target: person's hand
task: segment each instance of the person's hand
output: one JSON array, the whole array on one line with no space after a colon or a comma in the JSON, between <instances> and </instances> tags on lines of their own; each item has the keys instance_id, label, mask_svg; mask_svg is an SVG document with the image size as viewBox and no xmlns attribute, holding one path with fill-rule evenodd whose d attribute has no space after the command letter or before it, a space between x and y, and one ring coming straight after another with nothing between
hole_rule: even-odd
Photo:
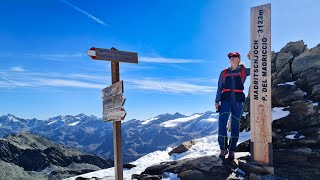
<instances>
[{"instance_id":1,"label":"person's hand","mask_svg":"<svg viewBox=\"0 0 320 180\"><path fill-rule=\"evenodd\" d=\"M247 55L248 59L251 60L251 52L249 51Z\"/></svg>"},{"instance_id":2,"label":"person's hand","mask_svg":"<svg viewBox=\"0 0 320 180\"><path fill-rule=\"evenodd\" d=\"M216 102L215 105L216 111L218 111L220 105L219 102Z\"/></svg>"}]
</instances>

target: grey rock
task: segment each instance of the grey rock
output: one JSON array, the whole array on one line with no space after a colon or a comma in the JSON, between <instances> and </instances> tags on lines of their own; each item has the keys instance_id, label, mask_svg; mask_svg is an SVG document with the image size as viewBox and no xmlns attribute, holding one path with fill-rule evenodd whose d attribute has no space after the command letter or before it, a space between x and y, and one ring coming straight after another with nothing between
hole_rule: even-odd
<instances>
[{"instance_id":1,"label":"grey rock","mask_svg":"<svg viewBox=\"0 0 320 180\"><path fill-rule=\"evenodd\" d=\"M239 168L248 174L254 173L257 174L267 175L274 174L274 168L272 166L268 166L263 164L259 162L250 161L244 160L239 160Z\"/></svg>"},{"instance_id":2,"label":"grey rock","mask_svg":"<svg viewBox=\"0 0 320 180\"><path fill-rule=\"evenodd\" d=\"M308 148L297 148L299 149L294 149L293 152L300 153L307 155L310 155L312 153L312 149Z\"/></svg>"},{"instance_id":3,"label":"grey rock","mask_svg":"<svg viewBox=\"0 0 320 180\"><path fill-rule=\"evenodd\" d=\"M0 160L0 179L5 180L5 179L16 180L26 179L39 180L44 180L49 178L48 176L43 173L33 172L29 172L24 170L23 168L11 163L10 163Z\"/></svg>"},{"instance_id":4,"label":"grey rock","mask_svg":"<svg viewBox=\"0 0 320 180\"><path fill-rule=\"evenodd\" d=\"M276 177L272 175L261 175L253 173L251 173L249 177L249 180L276 180Z\"/></svg>"},{"instance_id":5,"label":"grey rock","mask_svg":"<svg viewBox=\"0 0 320 180\"><path fill-rule=\"evenodd\" d=\"M312 99L316 101L320 101L320 84L319 84L312 86L311 91L311 95Z\"/></svg>"},{"instance_id":6,"label":"grey rock","mask_svg":"<svg viewBox=\"0 0 320 180\"><path fill-rule=\"evenodd\" d=\"M124 168L130 169L134 167L136 167L136 165L128 163L126 164L124 164L123 167Z\"/></svg>"},{"instance_id":7,"label":"grey rock","mask_svg":"<svg viewBox=\"0 0 320 180\"><path fill-rule=\"evenodd\" d=\"M197 142L193 141L186 141L188 142L183 142L182 144L175 148L167 154L171 155L170 156L174 153L182 153L187 151Z\"/></svg>"},{"instance_id":8,"label":"grey rock","mask_svg":"<svg viewBox=\"0 0 320 180\"><path fill-rule=\"evenodd\" d=\"M290 63L293 61L293 57L291 53L292 52L284 53L280 53L282 52L278 53L276 61L276 68L277 72L280 72L282 68L286 66L288 63L290 67Z\"/></svg>"},{"instance_id":9,"label":"grey rock","mask_svg":"<svg viewBox=\"0 0 320 180\"><path fill-rule=\"evenodd\" d=\"M276 80L278 81L274 82L274 86L276 84L287 82L293 81L290 65L291 64L286 64L282 69L281 68L279 72L278 72Z\"/></svg>"},{"instance_id":10,"label":"grey rock","mask_svg":"<svg viewBox=\"0 0 320 180\"><path fill-rule=\"evenodd\" d=\"M298 78L302 72L310 68L320 68L320 47L316 47L309 50L307 50L294 59L292 63L292 71L294 78Z\"/></svg>"},{"instance_id":11,"label":"grey rock","mask_svg":"<svg viewBox=\"0 0 320 180\"><path fill-rule=\"evenodd\" d=\"M184 171L178 174L178 177L182 180L210 180L214 178L214 176L209 176L204 174L200 171L196 170L188 170Z\"/></svg>"},{"instance_id":12,"label":"grey rock","mask_svg":"<svg viewBox=\"0 0 320 180\"><path fill-rule=\"evenodd\" d=\"M320 68L314 67L313 67L301 72L300 77L296 82L297 85L306 91L311 89L312 87L312 86L320 84Z\"/></svg>"},{"instance_id":13,"label":"grey rock","mask_svg":"<svg viewBox=\"0 0 320 180\"><path fill-rule=\"evenodd\" d=\"M291 103L290 110L290 114L291 112L293 116L298 119L308 116L314 115L316 112L314 108L314 106L312 102L304 100L297 100L299 101L294 101Z\"/></svg>"},{"instance_id":14,"label":"grey rock","mask_svg":"<svg viewBox=\"0 0 320 180\"><path fill-rule=\"evenodd\" d=\"M305 51L306 50L306 46L303 41L304 40L299 40L301 41L291 42L290 42L284 47L280 50L280 53L287 53L289 52L295 57L299 55Z\"/></svg>"},{"instance_id":15,"label":"grey rock","mask_svg":"<svg viewBox=\"0 0 320 180\"><path fill-rule=\"evenodd\" d=\"M295 101L304 99L304 92L298 88L294 85L283 85L279 86L276 86L272 87L272 107L283 107L291 105L292 102Z\"/></svg>"},{"instance_id":16,"label":"grey rock","mask_svg":"<svg viewBox=\"0 0 320 180\"><path fill-rule=\"evenodd\" d=\"M190 179L209 179L214 177L218 179L226 179L230 175L232 171L231 166L224 165L221 159L217 157L213 156L204 156L204 157L184 159L178 161L164 162L158 165L152 166L147 168L142 174L157 175L161 175L166 172L174 173L179 175L178 176L181 180Z\"/></svg>"}]
</instances>

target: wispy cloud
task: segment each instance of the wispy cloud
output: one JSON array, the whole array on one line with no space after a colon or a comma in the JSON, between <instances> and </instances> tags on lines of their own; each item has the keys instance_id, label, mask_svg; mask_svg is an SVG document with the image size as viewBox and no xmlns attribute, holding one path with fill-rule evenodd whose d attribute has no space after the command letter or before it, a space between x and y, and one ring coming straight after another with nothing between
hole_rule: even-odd
<instances>
[{"instance_id":1,"label":"wispy cloud","mask_svg":"<svg viewBox=\"0 0 320 180\"><path fill-rule=\"evenodd\" d=\"M19 72L23 72L26 70L22 67L17 66L15 67L10 68L12 72L13 71Z\"/></svg>"},{"instance_id":2,"label":"wispy cloud","mask_svg":"<svg viewBox=\"0 0 320 180\"><path fill-rule=\"evenodd\" d=\"M2 87L6 87L19 86L26 86L27 84L26 83L18 82L14 80L12 80L2 76L0 76L0 78L5 80L10 83L2 82L1 83Z\"/></svg>"},{"instance_id":3,"label":"wispy cloud","mask_svg":"<svg viewBox=\"0 0 320 180\"><path fill-rule=\"evenodd\" d=\"M26 56L37 58L41 58L51 60L62 60L66 58L78 58L83 56L85 54L81 53L68 54L64 53L48 54L40 54L28 53L23 54Z\"/></svg>"},{"instance_id":4,"label":"wispy cloud","mask_svg":"<svg viewBox=\"0 0 320 180\"><path fill-rule=\"evenodd\" d=\"M54 87L61 88L65 87L97 89L102 89L106 87L110 81L110 77L100 75L84 74L80 74L72 73L74 74L53 73L48 72L44 73L40 72L31 72L27 71L23 72L0 72L0 78L7 81L0 81L0 87ZM171 80L173 79L149 78L125 78L124 76L126 87L131 89L149 91L164 93L185 94L198 94L211 93L216 91L216 87L210 82L206 81L206 79L193 79L187 80L183 79Z\"/></svg>"},{"instance_id":5,"label":"wispy cloud","mask_svg":"<svg viewBox=\"0 0 320 180\"><path fill-rule=\"evenodd\" d=\"M207 60L197 59L189 59L173 58L156 57L139 57L139 61L143 62L154 63L171 63L175 64L190 63L202 63L206 61Z\"/></svg>"},{"instance_id":6,"label":"wispy cloud","mask_svg":"<svg viewBox=\"0 0 320 180\"><path fill-rule=\"evenodd\" d=\"M203 85L198 85L182 81L173 81L162 79L140 79L138 80L128 80L128 83L131 88L141 89L145 90L160 91L166 93L175 93L179 94L184 93L198 94L203 93L210 93L216 91L216 87Z\"/></svg>"},{"instance_id":7,"label":"wispy cloud","mask_svg":"<svg viewBox=\"0 0 320 180\"><path fill-rule=\"evenodd\" d=\"M34 85L42 86L46 86L63 87L72 87L85 88L102 89L107 86L105 85L93 83L89 83L80 81L73 80L57 79L38 79L34 81Z\"/></svg>"},{"instance_id":8,"label":"wispy cloud","mask_svg":"<svg viewBox=\"0 0 320 180\"><path fill-rule=\"evenodd\" d=\"M91 14L89 14L89 13L74 5L66 0L59 0L69 6L75 10L85 15L93 20L98 23L102 25L107 25L105 22L99 19Z\"/></svg>"}]
</instances>

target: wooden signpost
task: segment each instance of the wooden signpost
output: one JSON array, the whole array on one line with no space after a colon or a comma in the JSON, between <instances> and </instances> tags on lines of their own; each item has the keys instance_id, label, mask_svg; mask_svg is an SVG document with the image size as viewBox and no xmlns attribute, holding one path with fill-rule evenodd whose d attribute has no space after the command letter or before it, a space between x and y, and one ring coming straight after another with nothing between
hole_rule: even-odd
<instances>
[{"instance_id":1,"label":"wooden signpost","mask_svg":"<svg viewBox=\"0 0 320 180\"><path fill-rule=\"evenodd\" d=\"M250 48L251 55L251 71L250 102L251 136L251 156L254 161L262 162L266 165L272 165L273 159L272 149L271 106L271 4L264 5L251 8L251 50Z\"/></svg>"},{"instance_id":2,"label":"wooden signpost","mask_svg":"<svg viewBox=\"0 0 320 180\"><path fill-rule=\"evenodd\" d=\"M125 110L121 107L119 108L109 109L103 112L103 119L105 122L108 121L119 121L124 120L124 119L126 115L126 114Z\"/></svg>"},{"instance_id":3,"label":"wooden signpost","mask_svg":"<svg viewBox=\"0 0 320 180\"><path fill-rule=\"evenodd\" d=\"M122 107L125 101L123 94L122 96L123 90L123 83L120 79L119 70L119 62L138 63L138 57L137 53L132 52L120 51L114 48L109 49L97 48L92 47L85 53L95 60L104 60L111 61L112 85L102 90L103 106L103 121L112 121L113 123L114 133L113 137L114 145L115 180L123 180L123 171L122 148L121 123L122 120L124 120L126 113Z\"/></svg>"},{"instance_id":4,"label":"wooden signpost","mask_svg":"<svg viewBox=\"0 0 320 180\"><path fill-rule=\"evenodd\" d=\"M107 98L103 97L103 109L111 109L115 108L122 107L125 102L126 99L125 98L122 94L119 94L119 95L108 97Z\"/></svg>"}]
</instances>

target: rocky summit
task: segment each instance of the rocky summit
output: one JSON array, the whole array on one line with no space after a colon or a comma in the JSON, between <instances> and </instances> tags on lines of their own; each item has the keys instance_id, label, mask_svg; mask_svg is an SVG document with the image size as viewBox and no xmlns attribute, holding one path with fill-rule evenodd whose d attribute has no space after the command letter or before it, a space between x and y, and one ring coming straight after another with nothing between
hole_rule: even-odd
<instances>
[{"instance_id":1,"label":"rocky summit","mask_svg":"<svg viewBox=\"0 0 320 180\"><path fill-rule=\"evenodd\" d=\"M273 153L275 173L281 177L292 179L320 179L320 109L319 105L320 99L320 44L309 50L303 41L298 41L289 43L277 53L272 52L272 104L273 110L280 109L289 115L282 118L272 121L272 129ZM250 114L248 114L242 120L241 129L250 130ZM241 149L249 150L249 143L246 142L240 145ZM246 107L248 113L250 98L247 98Z\"/></svg>"},{"instance_id":2,"label":"rocky summit","mask_svg":"<svg viewBox=\"0 0 320 180\"><path fill-rule=\"evenodd\" d=\"M113 161L109 160L105 160L95 155L82 154L80 151L68 148L43 137L26 132L22 132L15 135L8 135L4 138L0 138L0 168L0 179L25 179L29 177L29 179L59 179L89 172L111 167L113 165Z\"/></svg>"}]
</instances>

